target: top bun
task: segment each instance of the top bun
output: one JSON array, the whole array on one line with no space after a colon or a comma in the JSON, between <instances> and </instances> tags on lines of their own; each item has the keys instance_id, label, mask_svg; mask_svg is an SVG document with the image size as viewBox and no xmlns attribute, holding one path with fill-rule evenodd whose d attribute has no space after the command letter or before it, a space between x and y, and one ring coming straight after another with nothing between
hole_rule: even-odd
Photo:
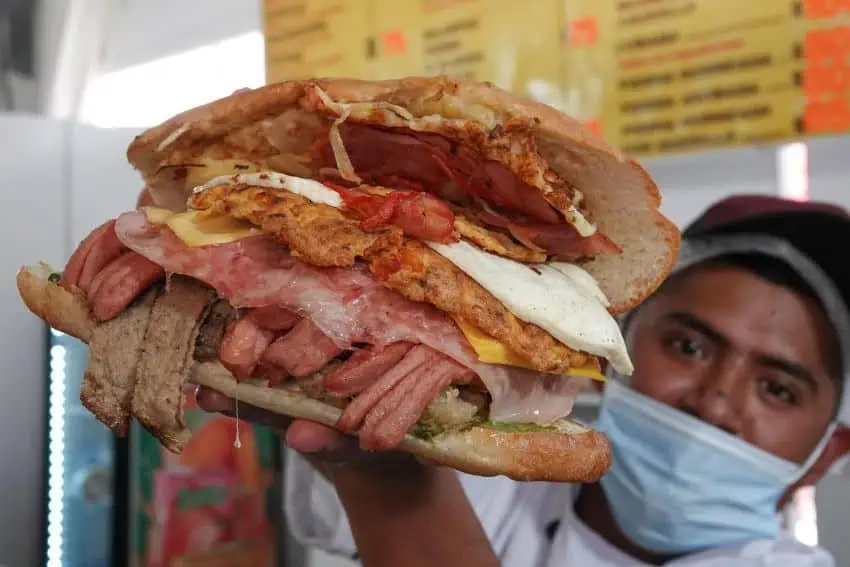
<instances>
[{"instance_id":1,"label":"top bun","mask_svg":"<svg viewBox=\"0 0 850 567\"><path fill-rule=\"evenodd\" d=\"M230 96L184 112L136 137L128 149L128 160L142 173L157 205L182 209L192 187L188 185L185 172L178 176L173 168L162 167L192 163L192 158L241 159L263 162L272 156L287 153L279 151L281 141L272 134L275 120L288 112L298 111L309 87L317 85L337 102L357 102L388 101L408 109L415 115L422 115L428 98L438 91L453 95L452 117L477 121L483 114L500 120L525 119L531 124L540 154L567 183L583 193L590 217L599 229L622 249L622 254L601 256L583 265L595 279L610 301L612 313L618 314L635 307L657 288L673 267L679 245L679 232L673 223L659 212L661 197L657 186L640 165L583 127L580 123L551 107L507 92L490 83L467 81L444 77L410 77L396 80L375 81L335 78L289 81L251 90L241 90ZM300 136L312 125L306 122L299 125Z\"/></svg>"}]
</instances>

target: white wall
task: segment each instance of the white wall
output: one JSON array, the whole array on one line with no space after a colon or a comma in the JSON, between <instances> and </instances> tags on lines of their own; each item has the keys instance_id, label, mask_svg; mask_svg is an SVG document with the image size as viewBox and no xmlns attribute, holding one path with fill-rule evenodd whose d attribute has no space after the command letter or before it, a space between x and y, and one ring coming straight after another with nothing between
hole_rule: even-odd
<instances>
[{"instance_id":1,"label":"white wall","mask_svg":"<svg viewBox=\"0 0 850 567\"><path fill-rule=\"evenodd\" d=\"M776 154L773 147L732 150L721 150L699 154L647 160L643 163L653 177L662 192L662 212L680 226L686 225L711 204L730 195L746 193L765 194L777 194L776 173Z\"/></svg>"},{"instance_id":2,"label":"white wall","mask_svg":"<svg viewBox=\"0 0 850 567\"><path fill-rule=\"evenodd\" d=\"M824 200L840 204L845 207L850 208L850 135L842 137L814 140L808 144L809 148L809 168L810 180L809 184L810 198L814 200Z\"/></svg>"},{"instance_id":3,"label":"white wall","mask_svg":"<svg viewBox=\"0 0 850 567\"><path fill-rule=\"evenodd\" d=\"M70 170L71 193L69 222L70 228L70 241L77 244L93 229L108 219L133 208L143 185L140 175L127 163L126 148L139 131L131 129L103 129L77 124L71 131L71 144L70 155L72 166Z\"/></svg>"},{"instance_id":4,"label":"white wall","mask_svg":"<svg viewBox=\"0 0 850 567\"><path fill-rule=\"evenodd\" d=\"M4 241L0 249L0 307L3 316L2 338L0 343L0 492L0 564L10 567L27 567L39 564L39 537L42 529L43 491L43 445L46 369L46 330L44 325L27 311L20 301L14 281L14 274L21 265L43 260L59 265L63 259L63 236L66 199L63 182L64 176L63 151L65 131L62 124L29 117L0 115L0 224Z\"/></svg>"},{"instance_id":5,"label":"white wall","mask_svg":"<svg viewBox=\"0 0 850 567\"><path fill-rule=\"evenodd\" d=\"M850 208L850 135L840 138L816 140L809 143L810 198L814 200L825 200ZM850 565L850 539L848 539L848 518L850 518L850 467L842 477L827 477L818 485L816 495L819 541L836 556L837 565ZM847 247L850 243L845 242L835 245Z\"/></svg>"},{"instance_id":6,"label":"white wall","mask_svg":"<svg viewBox=\"0 0 850 567\"><path fill-rule=\"evenodd\" d=\"M192 49L257 30L262 28L261 10L262 2L258 0L166 0L124 0L118 4L109 26L101 69L105 72L113 71Z\"/></svg>"},{"instance_id":7,"label":"white wall","mask_svg":"<svg viewBox=\"0 0 850 567\"><path fill-rule=\"evenodd\" d=\"M0 115L0 223L5 242L0 249L0 310L3 315L2 339L0 343L0 505L0 564L9 567L31 567L39 564L43 536L44 420L46 397L46 327L21 304L14 282L14 274L20 266L41 260L61 268L76 243L92 228L108 217L134 206L139 187L138 177L126 163L123 152L135 132L98 130L90 127L73 126L39 117Z\"/></svg>"}]
</instances>

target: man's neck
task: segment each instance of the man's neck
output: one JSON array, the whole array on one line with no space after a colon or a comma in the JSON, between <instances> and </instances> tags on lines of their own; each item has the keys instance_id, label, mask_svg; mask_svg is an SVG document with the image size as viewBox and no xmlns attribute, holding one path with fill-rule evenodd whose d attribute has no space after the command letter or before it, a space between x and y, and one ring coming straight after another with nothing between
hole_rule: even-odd
<instances>
[{"instance_id":1,"label":"man's neck","mask_svg":"<svg viewBox=\"0 0 850 567\"><path fill-rule=\"evenodd\" d=\"M574 505L576 516L590 529L612 545L628 555L640 561L654 565L662 565L672 557L659 555L641 548L626 537L614 519L603 490L598 483L584 485L580 490Z\"/></svg>"}]
</instances>

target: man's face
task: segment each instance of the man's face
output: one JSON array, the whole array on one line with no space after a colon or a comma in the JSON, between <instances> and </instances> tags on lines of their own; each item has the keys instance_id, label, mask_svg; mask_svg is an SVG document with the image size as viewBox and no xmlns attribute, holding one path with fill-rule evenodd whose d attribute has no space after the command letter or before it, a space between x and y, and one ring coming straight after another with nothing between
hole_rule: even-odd
<instances>
[{"instance_id":1,"label":"man's face","mask_svg":"<svg viewBox=\"0 0 850 567\"><path fill-rule=\"evenodd\" d=\"M669 284L636 313L629 339L635 370L631 383L634 389L741 437L764 450L799 464L809 456L824 433L835 410L838 393L837 384L828 371L830 349L834 340L830 326L818 303L736 267L701 267L684 274Z\"/></svg>"}]
</instances>

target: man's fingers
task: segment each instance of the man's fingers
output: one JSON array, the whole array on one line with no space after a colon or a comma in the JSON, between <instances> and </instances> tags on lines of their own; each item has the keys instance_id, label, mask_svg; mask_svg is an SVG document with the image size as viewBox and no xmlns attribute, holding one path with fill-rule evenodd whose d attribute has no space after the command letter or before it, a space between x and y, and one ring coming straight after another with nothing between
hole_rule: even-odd
<instances>
[{"instance_id":1,"label":"man's fingers","mask_svg":"<svg viewBox=\"0 0 850 567\"><path fill-rule=\"evenodd\" d=\"M196 393L197 404L204 410L208 412L223 412L235 410L235 404L234 400L214 390L201 386Z\"/></svg>"},{"instance_id":2,"label":"man's fingers","mask_svg":"<svg viewBox=\"0 0 850 567\"><path fill-rule=\"evenodd\" d=\"M320 424L302 420L297 420L292 422L285 435L285 443L294 450L304 453L335 452L342 449L346 440L343 435L332 429Z\"/></svg>"},{"instance_id":3,"label":"man's fingers","mask_svg":"<svg viewBox=\"0 0 850 567\"><path fill-rule=\"evenodd\" d=\"M284 432L291 422L291 418L243 403L238 403L234 400L212 389L200 387L196 396L198 406L205 411L213 413L219 413L255 424L266 426Z\"/></svg>"}]
</instances>

